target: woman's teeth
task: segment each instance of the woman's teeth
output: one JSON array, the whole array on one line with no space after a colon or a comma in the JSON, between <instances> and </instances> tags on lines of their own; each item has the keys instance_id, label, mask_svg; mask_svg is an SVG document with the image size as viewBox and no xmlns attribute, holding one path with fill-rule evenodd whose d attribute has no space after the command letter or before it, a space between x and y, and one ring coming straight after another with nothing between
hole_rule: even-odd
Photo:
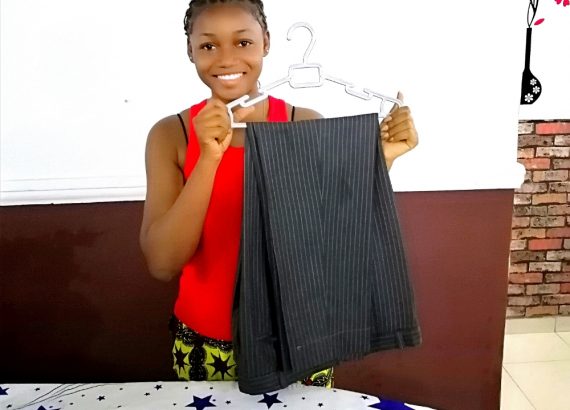
<instances>
[{"instance_id":1,"label":"woman's teeth","mask_svg":"<svg viewBox=\"0 0 570 410\"><path fill-rule=\"evenodd\" d=\"M241 77L242 77L243 74L241 73L235 73L237 74L222 75L218 75L217 78L223 80L227 81L231 80L235 80Z\"/></svg>"}]
</instances>

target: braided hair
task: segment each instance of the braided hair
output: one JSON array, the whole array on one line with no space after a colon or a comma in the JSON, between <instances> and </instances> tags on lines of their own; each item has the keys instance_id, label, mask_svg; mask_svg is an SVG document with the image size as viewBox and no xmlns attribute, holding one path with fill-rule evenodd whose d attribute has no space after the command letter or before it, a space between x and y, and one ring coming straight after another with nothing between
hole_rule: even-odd
<instances>
[{"instance_id":1,"label":"braided hair","mask_svg":"<svg viewBox=\"0 0 570 410\"><path fill-rule=\"evenodd\" d=\"M262 0L191 0L190 2L184 18L184 29L189 42L189 40L194 20L201 11L210 5L217 4L242 3L250 6L252 13L256 18L261 26L264 32L268 31L267 23Z\"/></svg>"}]
</instances>

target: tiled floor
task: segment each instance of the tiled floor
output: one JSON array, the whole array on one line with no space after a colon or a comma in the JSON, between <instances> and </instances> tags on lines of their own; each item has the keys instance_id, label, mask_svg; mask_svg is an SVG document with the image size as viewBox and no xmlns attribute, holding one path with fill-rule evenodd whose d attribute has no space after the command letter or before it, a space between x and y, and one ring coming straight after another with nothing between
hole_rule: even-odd
<instances>
[{"instance_id":1,"label":"tiled floor","mask_svg":"<svg viewBox=\"0 0 570 410\"><path fill-rule=\"evenodd\" d=\"M570 410L570 332L551 332L547 333L508 334L505 337L502 383L501 404L501 410Z\"/></svg>"}]
</instances>

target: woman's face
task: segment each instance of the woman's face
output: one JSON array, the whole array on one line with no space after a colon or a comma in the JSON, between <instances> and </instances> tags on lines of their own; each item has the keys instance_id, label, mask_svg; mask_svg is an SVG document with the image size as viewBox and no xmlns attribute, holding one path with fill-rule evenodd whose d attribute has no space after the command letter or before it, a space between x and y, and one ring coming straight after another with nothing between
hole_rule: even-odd
<instances>
[{"instance_id":1,"label":"woman's face","mask_svg":"<svg viewBox=\"0 0 570 410\"><path fill-rule=\"evenodd\" d=\"M200 78L212 91L212 96L220 99L226 103L234 100L246 94L254 95L258 92L257 82L262 68L263 58L267 53L269 42L268 34L263 32L262 27L247 7L231 4L211 5L198 14L195 19L190 39L188 51L196 67L197 72Z\"/></svg>"}]
</instances>

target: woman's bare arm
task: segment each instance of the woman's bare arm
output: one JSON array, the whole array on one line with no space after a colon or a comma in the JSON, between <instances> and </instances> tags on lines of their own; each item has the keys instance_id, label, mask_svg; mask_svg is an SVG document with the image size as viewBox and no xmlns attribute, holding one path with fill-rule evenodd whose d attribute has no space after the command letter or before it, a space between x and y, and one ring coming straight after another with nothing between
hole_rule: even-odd
<instances>
[{"instance_id":1,"label":"woman's bare arm","mask_svg":"<svg viewBox=\"0 0 570 410\"><path fill-rule=\"evenodd\" d=\"M175 138L181 134L179 121L174 117L168 117L156 124L149 133L146 150L147 192L144 209L144 214L140 234L140 244L147 261L150 273L156 278L167 281L171 279L180 272L183 266L193 255L199 243L206 213L209 203L218 162L200 158L186 183L184 184L182 171L179 164Z\"/></svg>"}]
</instances>

